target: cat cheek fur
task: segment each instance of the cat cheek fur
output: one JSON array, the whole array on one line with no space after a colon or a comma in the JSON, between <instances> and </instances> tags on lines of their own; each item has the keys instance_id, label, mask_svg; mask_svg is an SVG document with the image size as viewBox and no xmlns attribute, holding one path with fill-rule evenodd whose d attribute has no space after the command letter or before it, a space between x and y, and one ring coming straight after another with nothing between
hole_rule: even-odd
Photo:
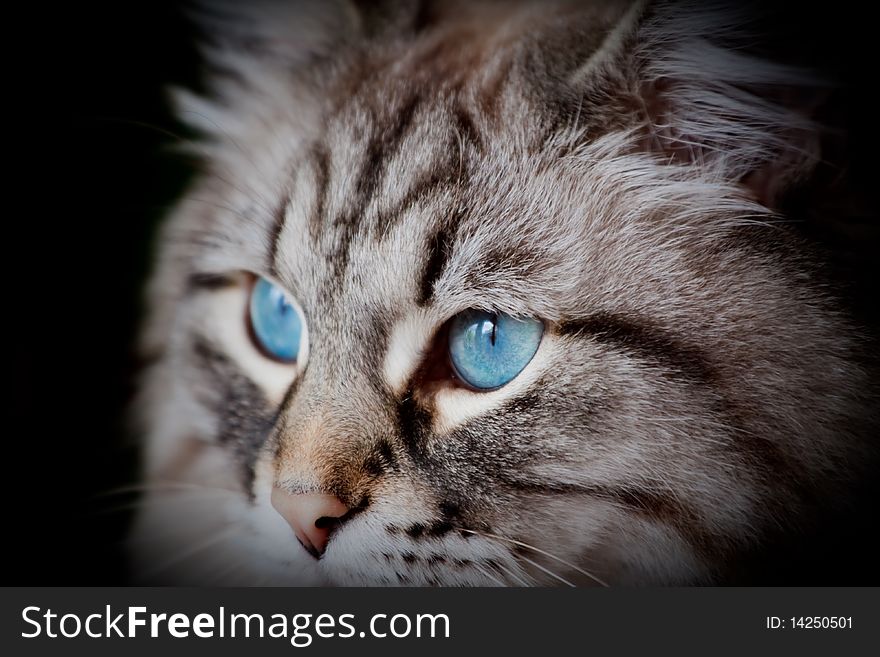
<instances>
[{"instance_id":1,"label":"cat cheek fur","mask_svg":"<svg viewBox=\"0 0 880 657\"><path fill-rule=\"evenodd\" d=\"M819 260L770 210L782 189L806 177L816 161L816 128L804 111L760 94L762 89L815 86L809 75L740 52L745 14L739 8L662 3L422 2L376 12L342 3L234 3L201 19L211 35L209 99L178 92L183 117L205 134L195 149L207 167L164 228L142 347L154 362L145 374L136 413L146 438L144 477L148 491L132 537L144 581L169 583L402 585L673 584L724 581L742 557L774 535L808 523L819 500L845 499L858 463L869 463L874 393L861 360L865 341L817 275ZM424 384L431 346L450 317L470 307L544 319L546 335L532 363L506 387L487 393ZM303 309L309 329L309 356L292 368L264 360L245 331L246 280L264 274L284 287ZM337 529L320 561L305 552L269 501L272 488L331 493L358 512Z\"/></svg>"}]
</instances>

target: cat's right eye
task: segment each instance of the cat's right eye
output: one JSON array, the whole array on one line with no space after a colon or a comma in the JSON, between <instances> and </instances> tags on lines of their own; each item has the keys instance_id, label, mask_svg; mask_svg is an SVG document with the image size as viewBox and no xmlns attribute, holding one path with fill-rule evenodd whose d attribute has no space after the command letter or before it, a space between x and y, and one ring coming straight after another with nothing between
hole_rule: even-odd
<instances>
[{"instance_id":1,"label":"cat's right eye","mask_svg":"<svg viewBox=\"0 0 880 657\"><path fill-rule=\"evenodd\" d=\"M296 363L303 351L306 334L304 317L298 307L281 287L260 276L253 285L248 306L248 319L252 337L259 350L268 357L284 363Z\"/></svg>"},{"instance_id":2,"label":"cat's right eye","mask_svg":"<svg viewBox=\"0 0 880 657\"><path fill-rule=\"evenodd\" d=\"M448 347L450 359L456 375L469 386L476 390L487 391L502 387L515 378L528 364L538 349L544 330L543 321L531 318L517 318L501 313L492 313L472 309L461 313L453 318L449 327Z\"/></svg>"}]
</instances>

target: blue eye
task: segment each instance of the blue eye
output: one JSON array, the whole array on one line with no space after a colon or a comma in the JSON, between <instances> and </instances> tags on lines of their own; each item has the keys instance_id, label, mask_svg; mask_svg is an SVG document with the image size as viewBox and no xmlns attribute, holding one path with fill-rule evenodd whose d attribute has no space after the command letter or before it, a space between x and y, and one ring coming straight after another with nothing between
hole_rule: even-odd
<instances>
[{"instance_id":1,"label":"blue eye","mask_svg":"<svg viewBox=\"0 0 880 657\"><path fill-rule=\"evenodd\" d=\"M281 288L261 277L255 284L251 293L249 305L249 316L254 338L260 348L267 356L283 362L295 362L299 356L304 330L304 323L300 313Z\"/></svg>"},{"instance_id":2,"label":"blue eye","mask_svg":"<svg viewBox=\"0 0 880 657\"><path fill-rule=\"evenodd\" d=\"M490 390L503 386L516 377L525 367L536 353L543 334L543 322L528 318L515 318L508 315L477 310L468 310L454 317L450 325L449 342L449 353L456 372L465 382L477 389Z\"/></svg>"}]
</instances>

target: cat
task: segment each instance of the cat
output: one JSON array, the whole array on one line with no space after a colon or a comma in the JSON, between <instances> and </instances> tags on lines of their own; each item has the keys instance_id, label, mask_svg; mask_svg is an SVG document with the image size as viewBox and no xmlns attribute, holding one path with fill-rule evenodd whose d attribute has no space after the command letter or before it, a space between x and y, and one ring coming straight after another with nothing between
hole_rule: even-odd
<instances>
[{"instance_id":1,"label":"cat","mask_svg":"<svg viewBox=\"0 0 880 657\"><path fill-rule=\"evenodd\" d=\"M868 340L822 274L822 256L779 212L781 197L807 180L821 158L819 128L802 98L823 85L808 73L746 52L748 14L731 6L666 2L207 2L195 13L205 39L206 87L201 95L178 90L179 116L201 134L192 150L205 166L163 227L141 346L148 361L135 411L144 440L144 498L130 539L139 580L173 584L455 586L711 584L734 580L750 556L813 525L828 500L845 502L872 457L874 391Z\"/></svg>"}]
</instances>

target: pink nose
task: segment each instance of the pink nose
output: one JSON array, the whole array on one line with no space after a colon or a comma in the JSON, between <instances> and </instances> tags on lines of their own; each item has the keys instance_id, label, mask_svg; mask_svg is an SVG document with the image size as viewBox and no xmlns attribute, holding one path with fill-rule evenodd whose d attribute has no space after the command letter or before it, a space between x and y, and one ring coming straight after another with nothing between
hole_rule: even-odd
<instances>
[{"instance_id":1,"label":"pink nose","mask_svg":"<svg viewBox=\"0 0 880 657\"><path fill-rule=\"evenodd\" d=\"M334 495L317 493L303 494L291 494L277 487L272 490L271 499L272 505L289 524L300 542L314 557L319 558L324 552L332 531L339 523L341 518L350 510Z\"/></svg>"}]
</instances>

